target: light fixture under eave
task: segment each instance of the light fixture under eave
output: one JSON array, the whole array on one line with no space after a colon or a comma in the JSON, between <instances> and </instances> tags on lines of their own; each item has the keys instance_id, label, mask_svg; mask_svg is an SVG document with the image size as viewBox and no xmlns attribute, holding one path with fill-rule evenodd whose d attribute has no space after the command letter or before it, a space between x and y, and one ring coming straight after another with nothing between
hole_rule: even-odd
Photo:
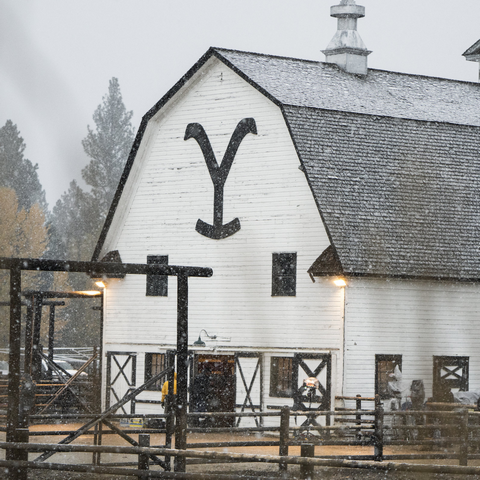
<instances>
[{"instance_id":1,"label":"light fixture under eave","mask_svg":"<svg viewBox=\"0 0 480 480\"><path fill-rule=\"evenodd\" d=\"M86 291L83 291L73 292L76 293L88 296L94 296L101 295L102 293L101 291L95 290L90 290Z\"/></svg>"},{"instance_id":2,"label":"light fixture under eave","mask_svg":"<svg viewBox=\"0 0 480 480\"><path fill-rule=\"evenodd\" d=\"M217 337L216 335L210 335L205 331L207 330L202 329L199 334L198 340L193 343L193 346L200 347L204 347L206 346L205 342L201 339L202 332L204 332L206 336L210 339L214 340L218 338Z\"/></svg>"},{"instance_id":3,"label":"light fixture under eave","mask_svg":"<svg viewBox=\"0 0 480 480\"><path fill-rule=\"evenodd\" d=\"M345 287L347 284L344 278L338 278L333 281L333 283L338 287Z\"/></svg>"},{"instance_id":4,"label":"light fixture under eave","mask_svg":"<svg viewBox=\"0 0 480 480\"><path fill-rule=\"evenodd\" d=\"M106 286L104 282L102 281L96 281L95 284L97 287L102 288L106 288Z\"/></svg>"}]
</instances>

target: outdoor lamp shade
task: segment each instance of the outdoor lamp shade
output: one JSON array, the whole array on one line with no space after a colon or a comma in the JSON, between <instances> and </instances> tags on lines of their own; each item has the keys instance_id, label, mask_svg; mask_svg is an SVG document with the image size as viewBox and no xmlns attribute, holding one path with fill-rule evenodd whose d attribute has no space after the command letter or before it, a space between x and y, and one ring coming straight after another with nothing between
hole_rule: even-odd
<instances>
[{"instance_id":1,"label":"outdoor lamp shade","mask_svg":"<svg viewBox=\"0 0 480 480\"><path fill-rule=\"evenodd\" d=\"M198 340L193 343L194 346L200 347L204 347L206 346L205 341L204 343L201 339L201 337L200 334Z\"/></svg>"}]
</instances>

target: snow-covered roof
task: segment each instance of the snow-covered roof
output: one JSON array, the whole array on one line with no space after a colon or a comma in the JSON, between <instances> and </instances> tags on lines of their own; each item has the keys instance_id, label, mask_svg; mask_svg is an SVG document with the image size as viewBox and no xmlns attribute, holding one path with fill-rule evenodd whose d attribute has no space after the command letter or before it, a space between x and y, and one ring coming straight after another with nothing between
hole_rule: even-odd
<instances>
[{"instance_id":1,"label":"snow-covered roof","mask_svg":"<svg viewBox=\"0 0 480 480\"><path fill-rule=\"evenodd\" d=\"M283 105L290 105L392 117L463 124L480 126L480 84L439 78L369 69L367 76L353 75L342 70L334 64L219 49L214 49L218 54L240 72Z\"/></svg>"},{"instance_id":2,"label":"snow-covered roof","mask_svg":"<svg viewBox=\"0 0 480 480\"><path fill-rule=\"evenodd\" d=\"M383 275L480 280L480 84L369 69L367 76L351 75L332 64L219 49L211 49L144 118L94 255L95 261L99 255L148 121L214 55L281 108L322 218L344 273L355 275Z\"/></svg>"}]
</instances>

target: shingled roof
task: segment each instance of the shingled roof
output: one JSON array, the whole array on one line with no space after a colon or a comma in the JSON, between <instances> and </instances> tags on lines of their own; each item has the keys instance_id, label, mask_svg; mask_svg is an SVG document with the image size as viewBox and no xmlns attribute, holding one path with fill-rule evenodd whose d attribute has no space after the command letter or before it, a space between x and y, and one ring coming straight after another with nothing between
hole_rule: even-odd
<instances>
[{"instance_id":1,"label":"shingled roof","mask_svg":"<svg viewBox=\"0 0 480 480\"><path fill-rule=\"evenodd\" d=\"M480 84L474 83L370 69L367 76L348 74L334 64L218 49L214 49L218 57L224 60L251 82L277 100L280 104L368 114L420 120L445 122L480 126Z\"/></svg>"},{"instance_id":2,"label":"shingled roof","mask_svg":"<svg viewBox=\"0 0 480 480\"><path fill-rule=\"evenodd\" d=\"M331 242L336 261L335 269L349 275L379 275L455 279L480 279L480 84L369 69L367 76L352 75L331 64L211 48L190 71L144 118L94 256L98 256L148 120L181 88L210 57L215 56L278 105L282 110ZM328 268L322 273L321 262L316 262L313 274L329 274Z\"/></svg>"}]
</instances>

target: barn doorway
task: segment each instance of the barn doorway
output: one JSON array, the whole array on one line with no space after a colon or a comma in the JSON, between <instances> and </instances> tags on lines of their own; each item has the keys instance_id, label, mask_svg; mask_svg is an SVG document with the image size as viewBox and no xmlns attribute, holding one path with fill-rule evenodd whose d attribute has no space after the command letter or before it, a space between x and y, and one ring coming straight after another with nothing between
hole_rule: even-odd
<instances>
[{"instance_id":1,"label":"barn doorway","mask_svg":"<svg viewBox=\"0 0 480 480\"><path fill-rule=\"evenodd\" d=\"M191 383L190 392L190 411L223 412L235 412L236 390L235 367L235 357L232 355L220 355L196 354L194 364L194 376ZM233 426L235 420L233 416L231 417L210 417L204 425L224 427Z\"/></svg>"},{"instance_id":2,"label":"barn doorway","mask_svg":"<svg viewBox=\"0 0 480 480\"><path fill-rule=\"evenodd\" d=\"M469 357L457 356L433 356L433 397L438 401L447 401L449 392L468 391L469 387Z\"/></svg>"}]
</instances>

